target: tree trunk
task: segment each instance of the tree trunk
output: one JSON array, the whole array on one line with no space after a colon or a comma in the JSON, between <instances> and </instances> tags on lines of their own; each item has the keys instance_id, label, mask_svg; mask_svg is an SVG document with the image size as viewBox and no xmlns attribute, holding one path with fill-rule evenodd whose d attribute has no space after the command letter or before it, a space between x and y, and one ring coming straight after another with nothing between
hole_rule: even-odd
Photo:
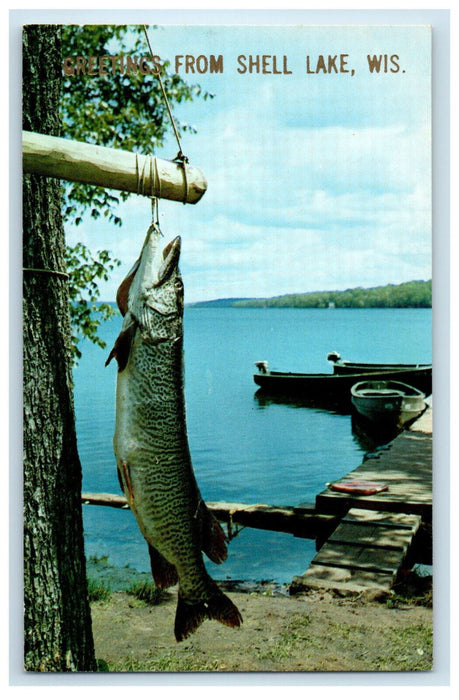
<instances>
[{"instance_id":1,"label":"tree trunk","mask_svg":"<svg viewBox=\"0 0 459 700\"><path fill-rule=\"evenodd\" d=\"M24 629L25 638L24 663L26 671L96 671L87 588L81 505L81 467L77 451L72 390L68 285L65 273L65 243L61 212L61 186L59 181L28 174L24 178L23 201L24 293L23 299L24 393ZM23 30L23 129L59 137L59 101L61 78L61 48L59 27L49 25L28 25Z\"/></svg>"}]
</instances>

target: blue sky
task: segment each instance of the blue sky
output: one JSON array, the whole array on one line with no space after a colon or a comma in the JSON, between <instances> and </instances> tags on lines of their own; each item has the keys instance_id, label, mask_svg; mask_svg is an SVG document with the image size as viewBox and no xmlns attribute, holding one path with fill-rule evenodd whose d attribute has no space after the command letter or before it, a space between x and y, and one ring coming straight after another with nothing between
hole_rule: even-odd
<instances>
[{"instance_id":1,"label":"blue sky","mask_svg":"<svg viewBox=\"0 0 459 700\"><path fill-rule=\"evenodd\" d=\"M176 55L223 55L223 74L186 74L182 68L180 76L215 94L214 100L187 102L173 110L178 120L195 126L198 134L184 133L181 146L192 163L202 169L208 181L208 191L197 205L160 201L160 223L166 239L182 235L182 271L187 302L233 296L256 297L308 291L378 285L431 278L431 138L430 29L426 26L163 26L149 32L153 50L174 67ZM118 209L124 223L122 228L87 218L82 226L66 230L69 243L81 240L92 249L109 248L123 263L111 281L101 286L101 298L113 300L119 281L137 256L152 215L149 200L134 195ZM241 55L277 56L277 67L282 69L284 55L290 74L239 74L237 57ZM346 69L355 73L306 73L306 56L313 71L320 56L343 56ZM369 73L367 55L397 56L398 72ZM178 151L172 137L157 155L169 159Z\"/></svg>"}]
</instances>

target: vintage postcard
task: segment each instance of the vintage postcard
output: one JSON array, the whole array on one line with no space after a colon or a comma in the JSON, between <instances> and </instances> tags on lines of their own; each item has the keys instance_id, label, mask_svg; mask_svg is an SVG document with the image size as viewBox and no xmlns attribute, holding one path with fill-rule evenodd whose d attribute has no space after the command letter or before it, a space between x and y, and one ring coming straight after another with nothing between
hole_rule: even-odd
<instances>
[{"instance_id":1,"label":"vintage postcard","mask_svg":"<svg viewBox=\"0 0 459 700\"><path fill-rule=\"evenodd\" d=\"M264 23L157 21L152 10L142 25L126 11L123 22L23 22L23 227L25 600L24 671L165 672L423 672L433 670L432 455L432 27L426 23Z\"/></svg>"}]
</instances>

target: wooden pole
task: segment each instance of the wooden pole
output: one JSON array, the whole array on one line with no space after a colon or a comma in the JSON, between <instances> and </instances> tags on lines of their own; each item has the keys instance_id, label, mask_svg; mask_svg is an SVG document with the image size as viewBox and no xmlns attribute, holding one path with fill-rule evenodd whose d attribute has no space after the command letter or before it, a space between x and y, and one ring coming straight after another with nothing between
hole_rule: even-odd
<instances>
[{"instance_id":1,"label":"wooden pole","mask_svg":"<svg viewBox=\"0 0 459 700\"><path fill-rule=\"evenodd\" d=\"M207 189L207 182L202 172L194 166L160 159L117 149L109 148L31 132L23 131L23 171L76 182L83 183L181 202L193 204L199 201Z\"/></svg>"}]
</instances>

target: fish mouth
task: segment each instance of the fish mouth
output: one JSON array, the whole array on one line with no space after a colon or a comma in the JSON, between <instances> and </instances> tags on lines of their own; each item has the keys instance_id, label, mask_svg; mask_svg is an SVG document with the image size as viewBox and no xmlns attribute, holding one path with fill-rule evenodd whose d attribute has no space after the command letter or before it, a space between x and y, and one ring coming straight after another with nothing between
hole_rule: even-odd
<instances>
[{"instance_id":1,"label":"fish mouth","mask_svg":"<svg viewBox=\"0 0 459 700\"><path fill-rule=\"evenodd\" d=\"M159 267L158 272L157 280L152 286L156 288L165 283L177 269L179 261L181 249L181 237L178 236L166 246L162 252L162 261Z\"/></svg>"}]
</instances>

